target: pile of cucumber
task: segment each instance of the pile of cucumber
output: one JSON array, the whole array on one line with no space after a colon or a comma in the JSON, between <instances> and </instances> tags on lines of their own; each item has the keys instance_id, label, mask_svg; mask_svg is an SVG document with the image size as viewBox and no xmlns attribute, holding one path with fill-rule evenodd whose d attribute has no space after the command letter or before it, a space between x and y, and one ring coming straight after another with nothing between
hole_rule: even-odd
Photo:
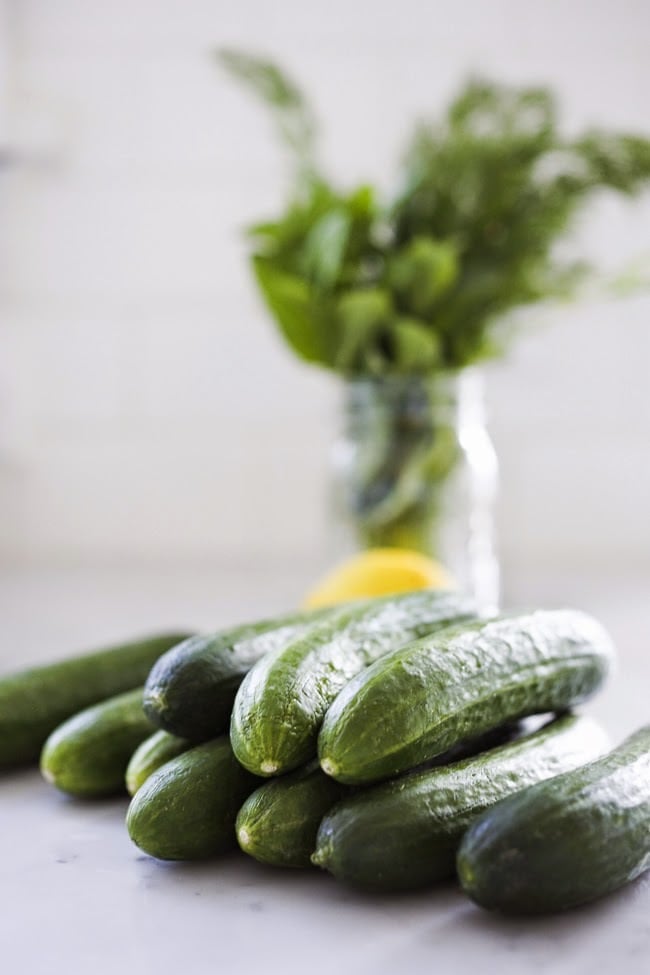
<instances>
[{"instance_id":1,"label":"pile of cucumber","mask_svg":"<svg viewBox=\"0 0 650 975\"><path fill-rule=\"evenodd\" d=\"M285 868L321 867L349 885L391 891L425 887L457 875L464 890L481 906L511 913L549 912L576 906L613 891L650 867L650 725L609 753L606 733L592 720L573 711L601 687L614 661L614 647L600 623L576 610L542 611L499 617L485 616L470 598L456 592L418 591L266 620L207 635L167 634L0 680L0 768L39 760L44 777L66 793L87 798L126 790L133 796L126 816L129 835L144 852L166 861L214 857L237 846L257 860Z\"/></svg>"}]
</instances>

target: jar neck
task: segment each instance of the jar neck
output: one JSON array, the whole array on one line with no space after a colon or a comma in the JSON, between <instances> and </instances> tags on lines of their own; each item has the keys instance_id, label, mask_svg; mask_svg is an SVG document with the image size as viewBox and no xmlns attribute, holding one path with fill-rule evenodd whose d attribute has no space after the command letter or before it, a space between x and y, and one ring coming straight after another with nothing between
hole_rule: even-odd
<instances>
[{"instance_id":1,"label":"jar neck","mask_svg":"<svg viewBox=\"0 0 650 975\"><path fill-rule=\"evenodd\" d=\"M346 379L344 393L344 409L349 422L353 423L373 422L373 416L385 415L404 416L413 424L430 425L443 423L457 427L464 427L485 424L483 375L476 368L457 371L443 371L426 375L398 375L379 377L363 376Z\"/></svg>"}]
</instances>

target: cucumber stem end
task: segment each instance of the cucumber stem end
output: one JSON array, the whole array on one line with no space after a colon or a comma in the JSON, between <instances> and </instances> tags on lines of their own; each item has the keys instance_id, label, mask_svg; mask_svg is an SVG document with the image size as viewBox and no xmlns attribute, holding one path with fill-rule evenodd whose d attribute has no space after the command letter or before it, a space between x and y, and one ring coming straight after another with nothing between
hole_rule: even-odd
<instances>
[{"instance_id":1,"label":"cucumber stem end","mask_svg":"<svg viewBox=\"0 0 650 975\"><path fill-rule=\"evenodd\" d=\"M322 769L328 776L336 778L338 770L338 766L329 758L322 758L320 764Z\"/></svg>"}]
</instances>

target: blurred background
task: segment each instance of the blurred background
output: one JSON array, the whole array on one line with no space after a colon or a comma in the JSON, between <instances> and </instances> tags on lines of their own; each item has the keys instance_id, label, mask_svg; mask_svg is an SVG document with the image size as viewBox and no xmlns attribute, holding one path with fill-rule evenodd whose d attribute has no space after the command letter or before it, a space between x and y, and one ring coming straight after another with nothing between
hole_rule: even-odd
<instances>
[{"instance_id":1,"label":"blurred background","mask_svg":"<svg viewBox=\"0 0 650 975\"><path fill-rule=\"evenodd\" d=\"M277 210L284 197L286 170L264 111L217 68L210 49L223 44L269 54L302 82L321 115L328 168L343 184L368 179L387 187L414 119L438 114L464 78L478 71L503 82L550 84L561 99L567 132L595 125L647 133L650 128L650 8L645 0L546 0L538 5L511 0L345 2L181 0L0 0L0 550L5 582L27 571L136 571L193 571L207 590L223 572L244 572L263 598L270 572L294 572L282 595L293 599L330 558L325 496L329 445L336 432L340 392L336 379L300 363L283 346L252 284L241 228ZM505 600L534 600L541 587L558 599L564 581L598 574L607 581L650 572L650 294L615 301L601 297L520 316L520 336L506 359L488 369L489 426L501 463L499 534ZM581 250L608 269L650 250L650 199L629 203L603 198L578 227ZM173 598L174 583L155 583L158 602Z\"/></svg>"}]
</instances>

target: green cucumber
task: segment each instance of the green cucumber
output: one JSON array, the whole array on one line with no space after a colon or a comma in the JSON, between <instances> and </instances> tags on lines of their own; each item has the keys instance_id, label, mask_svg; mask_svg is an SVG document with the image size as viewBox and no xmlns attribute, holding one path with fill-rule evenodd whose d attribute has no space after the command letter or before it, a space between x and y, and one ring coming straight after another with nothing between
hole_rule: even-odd
<instances>
[{"instance_id":1,"label":"green cucumber","mask_svg":"<svg viewBox=\"0 0 650 975\"><path fill-rule=\"evenodd\" d=\"M125 782L127 791L132 797L151 774L160 767L167 762L188 750L192 745L187 739L183 739L164 731L157 731L141 743L134 752L127 767L125 775Z\"/></svg>"},{"instance_id":2,"label":"green cucumber","mask_svg":"<svg viewBox=\"0 0 650 975\"><path fill-rule=\"evenodd\" d=\"M46 740L41 756L41 770L45 779L62 791L77 797L97 797L123 792L126 767L134 751L152 732L152 726L142 710L142 687L114 697L84 710L59 726Z\"/></svg>"},{"instance_id":3,"label":"green cucumber","mask_svg":"<svg viewBox=\"0 0 650 975\"><path fill-rule=\"evenodd\" d=\"M35 668L0 678L0 769L36 762L46 738L61 723L84 708L141 685L158 657L188 636L188 632L163 634L96 651L90 654Z\"/></svg>"},{"instance_id":4,"label":"green cucumber","mask_svg":"<svg viewBox=\"0 0 650 975\"><path fill-rule=\"evenodd\" d=\"M157 727L196 743L212 739L227 731L235 694L244 677L255 663L266 654L286 644L332 613L331 609L298 612L273 619L246 624L212 634L193 636L160 658L151 671L145 685L144 710Z\"/></svg>"},{"instance_id":5,"label":"green cucumber","mask_svg":"<svg viewBox=\"0 0 650 975\"><path fill-rule=\"evenodd\" d=\"M194 747L162 766L149 777L132 799L127 815L127 828L132 841L147 854L162 860L190 860L208 858L236 848L235 820L241 804L259 782L236 762L226 735L217 739Z\"/></svg>"},{"instance_id":6,"label":"green cucumber","mask_svg":"<svg viewBox=\"0 0 650 975\"><path fill-rule=\"evenodd\" d=\"M384 653L417 637L440 629L451 622L476 618L476 606L468 597L455 593L428 590L381 598L361 606L346 607L305 635L287 646L269 654L257 663L243 681L236 696L231 719L231 741L238 760L253 773L263 776L281 774L307 763L315 756L318 730L326 710L339 692L352 677Z\"/></svg>"},{"instance_id":7,"label":"green cucumber","mask_svg":"<svg viewBox=\"0 0 650 975\"><path fill-rule=\"evenodd\" d=\"M236 821L237 839L242 850L259 861L280 867L309 868L319 825L324 815L347 790L322 772L317 763L313 762L305 768L266 782L250 795L241 808Z\"/></svg>"},{"instance_id":8,"label":"green cucumber","mask_svg":"<svg viewBox=\"0 0 650 975\"><path fill-rule=\"evenodd\" d=\"M481 906L507 913L546 913L575 907L615 891L650 868L650 726L644 727L604 758L535 786L496 805L474 823L465 836L458 852L457 869L464 891Z\"/></svg>"},{"instance_id":9,"label":"green cucumber","mask_svg":"<svg viewBox=\"0 0 650 975\"><path fill-rule=\"evenodd\" d=\"M465 830L485 809L514 792L573 768L602 754L608 745L605 735L593 721L587 718L567 716L550 723L531 735L454 764L421 771L360 791L344 799L325 816L318 832L313 862L348 883L362 887L389 890L410 889L434 884L454 875L456 850Z\"/></svg>"},{"instance_id":10,"label":"green cucumber","mask_svg":"<svg viewBox=\"0 0 650 975\"><path fill-rule=\"evenodd\" d=\"M419 640L385 656L347 684L327 713L319 736L319 755L323 770L348 784L367 784L397 775L451 748L458 740L475 737L495 725L531 714L566 710L593 694L601 686L613 659L613 645L602 626L586 614L570 610L546 611L467 624Z\"/></svg>"}]
</instances>

